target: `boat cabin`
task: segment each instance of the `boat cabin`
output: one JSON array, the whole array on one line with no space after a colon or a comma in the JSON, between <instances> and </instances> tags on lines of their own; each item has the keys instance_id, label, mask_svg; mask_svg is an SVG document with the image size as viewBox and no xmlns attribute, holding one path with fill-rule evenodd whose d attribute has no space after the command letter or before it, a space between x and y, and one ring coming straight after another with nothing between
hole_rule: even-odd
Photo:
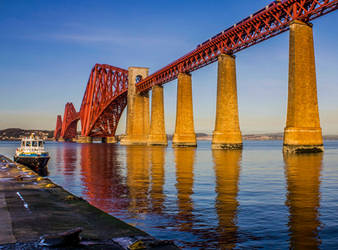
<instances>
[{"instance_id":1,"label":"boat cabin","mask_svg":"<svg viewBox=\"0 0 338 250\"><path fill-rule=\"evenodd\" d=\"M25 165L30 167L35 170L46 166L50 158L49 154L44 148L44 141L38 137L35 137L33 133L30 137L22 138L20 147L16 149L16 152L14 157L14 161Z\"/></svg>"},{"instance_id":2,"label":"boat cabin","mask_svg":"<svg viewBox=\"0 0 338 250\"><path fill-rule=\"evenodd\" d=\"M38 138L39 137L30 136L30 137L22 139L21 144L20 151L29 152L39 152L44 151L44 142L43 140Z\"/></svg>"}]
</instances>

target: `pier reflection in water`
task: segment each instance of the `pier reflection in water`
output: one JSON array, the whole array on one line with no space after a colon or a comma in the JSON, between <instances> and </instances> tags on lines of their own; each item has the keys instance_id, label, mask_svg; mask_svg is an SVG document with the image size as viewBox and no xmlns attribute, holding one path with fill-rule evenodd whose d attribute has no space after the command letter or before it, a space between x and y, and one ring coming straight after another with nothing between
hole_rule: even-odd
<instances>
[{"instance_id":1,"label":"pier reflection in water","mask_svg":"<svg viewBox=\"0 0 338 250\"><path fill-rule=\"evenodd\" d=\"M127 175L127 184L129 191L128 195L129 201L128 212L136 218L139 214L146 214L150 209L149 191L150 175L150 166L149 151L143 147L139 146L131 146L126 148Z\"/></svg>"},{"instance_id":2,"label":"pier reflection in water","mask_svg":"<svg viewBox=\"0 0 338 250\"><path fill-rule=\"evenodd\" d=\"M175 161L176 167L176 180L177 198L177 202L178 212L176 217L177 219L177 229L181 231L191 231L193 226L193 202L191 196L193 193L193 188L194 176L193 172L195 156L195 148L174 148Z\"/></svg>"},{"instance_id":3,"label":"pier reflection in water","mask_svg":"<svg viewBox=\"0 0 338 250\"><path fill-rule=\"evenodd\" d=\"M337 207L336 196L331 190L338 190L338 171L336 167L338 147L338 141L332 149L328 148L326 154L298 155L283 155L275 144L261 143L246 146L243 151L211 150L209 144L202 144L197 148L177 148L133 146L127 147L103 144L51 144L48 148L53 156L49 165L51 179L105 211L162 239L174 239L182 246L188 249L225 249L271 247L299 249L321 248L338 244L333 235L338 233L338 217L335 212ZM331 179L327 180L322 176L325 168ZM322 189L323 183L327 193L323 196ZM329 239L326 243L320 239Z\"/></svg>"},{"instance_id":4,"label":"pier reflection in water","mask_svg":"<svg viewBox=\"0 0 338 250\"><path fill-rule=\"evenodd\" d=\"M321 152L317 154L303 155L284 155L286 179L287 179L287 199L286 204L289 209L289 217L290 245L290 249L317 249L320 245L319 232L320 222L319 218L320 196L320 176L321 172L323 155Z\"/></svg>"},{"instance_id":5,"label":"pier reflection in water","mask_svg":"<svg viewBox=\"0 0 338 250\"><path fill-rule=\"evenodd\" d=\"M151 157L151 188L150 192L151 206L151 212L159 214L163 213L165 208L164 204L165 200L166 197L164 193L165 175L165 159L166 147L163 147L160 146L156 147L150 147Z\"/></svg>"},{"instance_id":6,"label":"pier reflection in water","mask_svg":"<svg viewBox=\"0 0 338 250\"><path fill-rule=\"evenodd\" d=\"M241 150L228 151L218 150L213 150L212 152L214 163L216 182L216 193L217 193L215 205L218 218L218 225L217 229L218 237L219 247L223 249L231 249L235 247L238 240L237 233L238 228L237 225L237 211L238 203L237 199L240 170L240 163L242 154Z\"/></svg>"}]
</instances>

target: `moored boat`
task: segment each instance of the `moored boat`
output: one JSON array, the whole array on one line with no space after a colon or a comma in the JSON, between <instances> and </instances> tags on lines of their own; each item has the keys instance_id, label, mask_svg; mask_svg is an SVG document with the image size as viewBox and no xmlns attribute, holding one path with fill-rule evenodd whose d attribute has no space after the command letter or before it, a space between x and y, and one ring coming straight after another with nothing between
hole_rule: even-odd
<instances>
[{"instance_id":1,"label":"moored boat","mask_svg":"<svg viewBox=\"0 0 338 250\"><path fill-rule=\"evenodd\" d=\"M16 153L14 157L14 161L27 166L33 169L33 170L37 171L46 166L48 162L50 157L48 152L44 150L44 141L38 137L36 137L33 133L30 137L26 137L21 140L21 144L20 148L17 148Z\"/></svg>"}]
</instances>

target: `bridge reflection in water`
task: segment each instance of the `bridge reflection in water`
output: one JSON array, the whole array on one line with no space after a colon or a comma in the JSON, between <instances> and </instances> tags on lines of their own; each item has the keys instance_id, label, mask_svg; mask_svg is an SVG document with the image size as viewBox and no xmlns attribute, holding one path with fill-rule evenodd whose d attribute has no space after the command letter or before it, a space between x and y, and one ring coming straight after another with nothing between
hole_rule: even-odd
<instances>
[{"instance_id":1,"label":"bridge reflection in water","mask_svg":"<svg viewBox=\"0 0 338 250\"><path fill-rule=\"evenodd\" d=\"M128 206L127 191L127 186L125 182L125 179L122 174L121 163L118 159L116 147L106 147L101 144L95 144L91 145L87 144L83 144L81 147L81 180L84 187L82 192L85 199L95 206L109 213L115 213L119 214L120 210Z\"/></svg>"},{"instance_id":2,"label":"bridge reflection in water","mask_svg":"<svg viewBox=\"0 0 338 250\"><path fill-rule=\"evenodd\" d=\"M166 197L164 193L165 173L165 161L166 147L160 147L150 147L151 155L151 187L150 192L151 208L151 212L155 213L162 214L165 207L164 206L165 199Z\"/></svg>"},{"instance_id":3,"label":"bridge reflection in water","mask_svg":"<svg viewBox=\"0 0 338 250\"><path fill-rule=\"evenodd\" d=\"M150 165L149 150L143 150L143 147L137 146L132 147L126 147L126 156L127 180L126 184L127 184L129 191L128 195L129 203L128 209L130 213L136 217L140 214L146 214L150 209L149 191L150 185L150 174L149 163Z\"/></svg>"},{"instance_id":4,"label":"bridge reflection in water","mask_svg":"<svg viewBox=\"0 0 338 250\"><path fill-rule=\"evenodd\" d=\"M56 172L63 175L66 182L72 182L71 175L77 175L81 180L81 186L82 196L92 204L109 213L147 230L151 233L158 230L163 230L169 235L175 235L188 234L179 240L184 245L190 247L200 247L204 244L223 249L230 249L239 247L256 232L244 232L237 220L242 216L248 216L243 210L239 211L239 185L240 173L243 169L242 162L242 150L234 150L230 151L218 150L209 151L213 161L213 167L207 167L202 171L209 171L214 177L213 183L208 183L208 199L200 199L197 187L200 181L196 171L197 157L196 148L178 148L170 149L163 147L128 146L124 147L104 144L76 144L76 149L65 146L63 154L56 150L57 161ZM289 248L319 248L321 243L319 236L320 177L322 165L323 154L295 155L284 155L287 192L285 205L288 209L288 224L284 226L289 232ZM209 203L204 205L211 213L205 217L200 209L201 201ZM63 172L59 167L64 163ZM245 189L244 183L241 190Z\"/></svg>"},{"instance_id":5,"label":"bridge reflection in water","mask_svg":"<svg viewBox=\"0 0 338 250\"><path fill-rule=\"evenodd\" d=\"M319 220L320 194L320 176L322 165L323 153L318 154L302 155L290 155L284 154L285 168L287 183L287 199L286 204L289 209L289 218L290 246L291 249L314 249L319 248L320 244L319 233L320 220Z\"/></svg>"},{"instance_id":6,"label":"bridge reflection in water","mask_svg":"<svg viewBox=\"0 0 338 250\"><path fill-rule=\"evenodd\" d=\"M193 227L194 214L193 213L193 201L191 197L193 193L193 188L194 176L193 172L196 148L174 148L175 161L176 167L176 178L177 200L178 212L176 217L177 219L177 229L181 231L191 231Z\"/></svg>"},{"instance_id":7,"label":"bridge reflection in water","mask_svg":"<svg viewBox=\"0 0 338 250\"><path fill-rule=\"evenodd\" d=\"M221 150L213 150L212 154L213 156L216 180L216 186L215 190L217 194L215 206L219 221L217 229L219 246L223 249L231 249L235 247L238 240L237 233L238 228L237 225L237 211L238 203L237 199L239 178L240 174L240 163L242 155L242 151L240 150L225 151Z\"/></svg>"}]
</instances>

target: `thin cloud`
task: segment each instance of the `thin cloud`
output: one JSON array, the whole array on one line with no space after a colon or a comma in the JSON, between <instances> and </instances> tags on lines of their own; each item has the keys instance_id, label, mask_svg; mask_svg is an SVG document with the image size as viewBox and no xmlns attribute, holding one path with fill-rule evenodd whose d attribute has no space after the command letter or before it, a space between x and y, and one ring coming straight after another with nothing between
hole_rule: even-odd
<instances>
[{"instance_id":1,"label":"thin cloud","mask_svg":"<svg viewBox=\"0 0 338 250\"><path fill-rule=\"evenodd\" d=\"M29 35L24 35L20 38L24 39L44 41L56 41L68 43L87 44L91 44L106 43L126 46L130 45L147 46L185 46L189 44L184 40L171 37L170 38L166 37L152 36L139 36L117 35L112 35L115 33L111 31L105 34L99 33L49 33Z\"/></svg>"}]
</instances>

